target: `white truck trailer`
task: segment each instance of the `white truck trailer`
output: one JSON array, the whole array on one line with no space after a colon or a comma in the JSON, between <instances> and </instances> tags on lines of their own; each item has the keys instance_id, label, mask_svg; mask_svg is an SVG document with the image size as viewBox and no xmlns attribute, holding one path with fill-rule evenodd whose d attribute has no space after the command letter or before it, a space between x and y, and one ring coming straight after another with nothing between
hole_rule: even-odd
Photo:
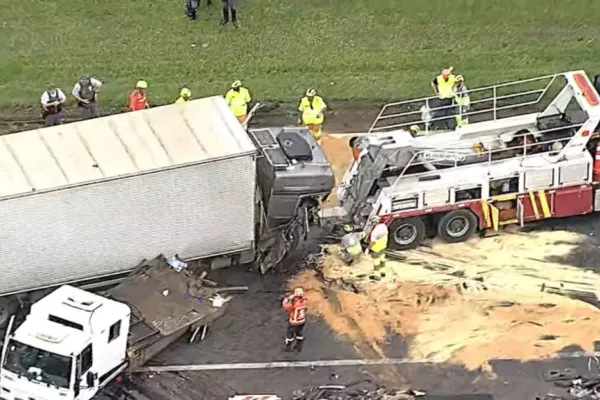
<instances>
[{"instance_id":1,"label":"white truck trailer","mask_svg":"<svg viewBox=\"0 0 600 400\"><path fill-rule=\"evenodd\" d=\"M288 251L299 243L320 206L321 199L330 193L334 184L333 173L323 152L306 130L297 128L272 128L246 132L232 114L221 95L192 101L182 105L172 105L7 135L0 137L0 255L2 261L0 285L0 326L5 325L19 304L34 302L56 286L75 283L84 288L122 278L144 259L160 254L178 254L183 260L204 259L214 267L255 261L263 272L278 263Z\"/></svg>"}]
</instances>

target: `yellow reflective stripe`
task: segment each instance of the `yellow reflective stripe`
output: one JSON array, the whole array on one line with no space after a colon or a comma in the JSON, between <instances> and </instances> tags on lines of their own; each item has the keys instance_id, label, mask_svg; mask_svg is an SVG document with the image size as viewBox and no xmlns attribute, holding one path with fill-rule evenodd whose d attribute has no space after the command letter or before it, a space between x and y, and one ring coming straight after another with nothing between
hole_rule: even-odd
<instances>
[{"instance_id":1,"label":"yellow reflective stripe","mask_svg":"<svg viewBox=\"0 0 600 400\"><path fill-rule=\"evenodd\" d=\"M516 199L518 195L519 194L516 193L512 194L508 194L495 196L491 198L492 200L497 201L503 201Z\"/></svg>"},{"instance_id":2,"label":"yellow reflective stripe","mask_svg":"<svg viewBox=\"0 0 600 400\"><path fill-rule=\"evenodd\" d=\"M489 210L487 201L483 200L481 203L483 215L484 217L485 227L488 228L491 226L490 219Z\"/></svg>"},{"instance_id":3,"label":"yellow reflective stripe","mask_svg":"<svg viewBox=\"0 0 600 400\"><path fill-rule=\"evenodd\" d=\"M495 206L491 205L489 205L490 210L491 212L492 222L492 226L495 231L497 231L499 228L499 211Z\"/></svg>"},{"instance_id":4,"label":"yellow reflective stripe","mask_svg":"<svg viewBox=\"0 0 600 400\"><path fill-rule=\"evenodd\" d=\"M543 214L545 218L550 218L551 216L551 212L549 207L548 200L546 194L544 190L540 190L537 192L539 197Z\"/></svg>"},{"instance_id":5,"label":"yellow reflective stripe","mask_svg":"<svg viewBox=\"0 0 600 400\"><path fill-rule=\"evenodd\" d=\"M531 191L528 192L533 211L537 220L541 216L539 215L539 211L537 205L537 204L534 193Z\"/></svg>"}]
</instances>

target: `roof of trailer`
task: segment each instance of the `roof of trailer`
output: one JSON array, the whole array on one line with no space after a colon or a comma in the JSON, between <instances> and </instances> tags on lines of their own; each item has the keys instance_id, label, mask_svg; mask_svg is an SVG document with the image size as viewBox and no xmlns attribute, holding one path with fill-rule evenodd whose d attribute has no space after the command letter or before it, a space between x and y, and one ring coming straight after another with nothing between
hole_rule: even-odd
<instances>
[{"instance_id":1,"label":"roof of trailer","mask_svg":"<svg viewBox=\"0 0 600 400\"><path fill-rule=\"evenodd\" d=\"M131 112L35 130L0 136L0 198L128 175L180 165L198 163L205 161L255 152L256 149L244 129L230 111L222 95L191 101L185 104L170 105L141 111Z\"/></svg>"}]
</instances>

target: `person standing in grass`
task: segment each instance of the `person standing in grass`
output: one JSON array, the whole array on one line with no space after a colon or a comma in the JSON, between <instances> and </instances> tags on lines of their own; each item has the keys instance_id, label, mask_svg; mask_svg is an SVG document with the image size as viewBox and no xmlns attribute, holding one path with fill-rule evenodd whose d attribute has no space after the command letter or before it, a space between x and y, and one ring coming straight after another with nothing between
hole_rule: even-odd
<instances>
[{"instance_id":1,"label":"person standing in grass","mask_svg":"<svg viewBox=\"0 0 600 400\"><path fill-rule=\"evenodd\" d=\"M84 115L94 118L100 116L99 109L97 102L97 94L102 84L102 82L88 75L84 75L80 81L76 83L72 91L72 95L77 99L79 107L83 108L84 112Z\"/></svg>"},{"instance_id":2,"label":"person standing in grass","mask_svg":"<svg viewBox=\"0 0 600 400\"><path fill-rule=\"evenodd\" d=\"M128 107L130 111L134 111L141 110L149 108L149 104L148 103L146 94L146 90L148 86L146 81L142 80L139 80L136 85L135 89L130 93L129 100L129 105Z\"/></svg>"},{"instance_id":3,"label":"person standing in grass","mask_svg":"<svg viewBox=\"0 0 600 400\"><path fill-rule=\"evenodd\" d=\"M199 0L186 0L186 13L188 17L192 20L196 20L197 18L197 12L199 5Z\"/></svg>"},{"instance_id":4,"label":"person standing in grass","mask_svg":"<svg viewBox=\"0 0 600 400\"><path fill-rule=\"evenodd\" d=\"M228 23L231 15L231 20L234 27L238 29L237 16L237 7L236 0L222 0L222 4L223 20L221 21L221 25L224 25Z\"/></svg>"},{"instance_id":5,"label":"person standing in grass","mask_svg":"<svg viewBox=\"0 0 600 400\"><path fill-rule=\"evenodd\" d=\"M52 85L41 95L42 117L45 121L47 126L53 126L62 124L64 120L64 115L63 106L66 101L66 97L61 89Z\"/></svg>"}]
</instances>

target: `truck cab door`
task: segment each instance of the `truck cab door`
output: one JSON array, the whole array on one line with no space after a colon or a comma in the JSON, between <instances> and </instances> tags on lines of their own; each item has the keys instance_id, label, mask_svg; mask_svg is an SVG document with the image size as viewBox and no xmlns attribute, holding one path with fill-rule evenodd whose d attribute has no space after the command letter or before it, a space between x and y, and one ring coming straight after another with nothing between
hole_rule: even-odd
<instances>
[{"instance_id":1,"label":"truck cab door","mask_svg":"<svg viewBox=\"0 0 600 400\"><path fill-rule=\"evenodd\" d=\"M94 354L92 344L90 344L77 356L76 363L76 374L74 391L75 395L75 400L90 400L98 393L98 382L97 375L93 372Z\"/></svg>"}]
</instances>

